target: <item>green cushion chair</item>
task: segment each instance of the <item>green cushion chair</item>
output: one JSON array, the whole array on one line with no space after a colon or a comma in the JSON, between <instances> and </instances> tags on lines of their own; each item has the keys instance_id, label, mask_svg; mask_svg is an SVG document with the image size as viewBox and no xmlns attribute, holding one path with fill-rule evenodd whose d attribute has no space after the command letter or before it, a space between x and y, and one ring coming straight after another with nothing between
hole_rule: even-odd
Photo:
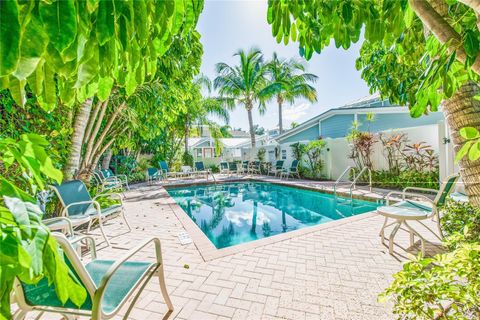
<instances>
[{"instance_id":1,"label":"green cushion chair","mask_svg":"<svg viewBox=\"0 0 480 320\"><path fill-rule=\"evenodd\" d=\"M285 160L277 160L274 166L268 171L268 175L273 174L276 176L281 174L282 171L283 173L284 167L283 169L284 161Z\"/></svg>"},{"instance_id":2,"label":"green cushion chair","mask_svg":"<svg viewBox=\"0 0 480 320\"><path fill-rule=\"evenodd\" d=\"M439 207L443 206L449 194L453 191L459 176L457 173L446 178L445 182L441 185L440 190L412 187L408 187L401 191L393 191L387 194L386 199L386 206L377 207L377 213L385 217L384 223L380 232L381 241L384 245L385 233L385 228L394 225L394 227L389 237L389 252L393 255L394 238L401 226L405 225L409 231L410 235L410 245L413 245L415 235L421 240L421 250L424 255L424 238L406 221L416 221L421 224L440 240L444 237L441 229L439 213ZM421 221L430 218L435 219L437 225L439 236ZM390 206L390 199L392 195L401 195L401 201ZM436 194L434 200L432 200L424 194L428 192ZM388 224L388 219L392 219L395 221ZM409 191L423 192L423 194L415 193ZM413 199L423 199L419 201Z\"/></svg>"},{"instance_id":3,"label":"green cushion chair","mask_svg":"<svg viewBox=\"0 0 480 320\"><path fill-rule=\"evenodd\" d=\"M201 175L205 175L205 176L208 181L208 174L210 174L210 170L205 168L203 161L198 161L194 163L195 169L194 173Z\"/></svg>"},{"instance_id":4,"label":"green cushion chair","mask_svg":"<svg viewBox=\"0 0 480 320\"><path fill-rule=\"evenodd\" d=\"M84 303L79 307L75 305L69 300L64 304L57 298L54 285L50 285L45 277L35 285L22 283L17 279L14 286L15 294L15 300L19 307L14 319L23 319L29 311L59 313L70 319L71 315L88 317L94 320L108 319L116 315L132 296L134 297L122 319L128 319L132 308L150 279L154 276L159 277L160 290L167 305L170 314L174 310L166 288L160 240L156 238L152 238L144 242L135 248L129 251L118 260L101 260L96 258L96 251L92 250L92 260L84 265L74 247L77 242L84 241L83 237L70 241L61 233L52 233L58 242L66 262L81 285L86 289L87 297ZM130 261L133 256L152 242L154 243L156 258L154 262L138 261Z\"/></svg>"},{"instance_id":5,"label":"green cushion chair","mask_svg":"<svg viewBox=\"0 0 480 320\"><path fill-rule=\"evenodd\" d=\"M117 193L108 193L100 194L92 198L89 193L84 183L80 180L72 180L70 181L66 181L59 185L52 185L51 187L57 195L63 207L61 214L61 216L66 216L72 221L74 225L80 225L74 222L80 220L88 222L87 234L90 230L93 223L98 221L101 232L107 244L111 245L103 229L103 223L108 220L121 214L130 232L131 228L125 216L125 212L121 195ZM111 205L105 208L101 208L99 203L97 200L102 197L106 197L117 200L120 203Z\"/></svg>"},{"instance_id":6,"label":"green cushion chair","mask_svg":"<svg viewBox=\"0 0 480 320\"><path fill-rule=\"evenodd\" d=\"M99 192L102 192L108 190L122 190L123 193L123 184L121 180L120 180L116 177L104 178L104 175L98 170L94 170L92 176Z\"/></svg>"},{"instance_id":7,"label":"green cushion chair","mask_svg":"<svg viewBox=\"0 0 480 320\"><path fill-rule=\"evenodd\" d=\"M293 160L291 164L290 168L286 169L282 169L284 170L280 173L280 177L286 177L287 181L290 176L295 177L295 176L299 179L300 179L299 168L298 170L299 164L299 160Z\"/></svg>"},{"instance_id":8,"label":"green cushion chair","mask_svg":"<svg viewBox=\"0 0 480 320\"><path fill-rule=\"evenodd\" d=\"M114 174L111 169L101 169L100 172L105 180L109 180L111 179L116 181L120 181L121 185L126 187L127 190L129 190L128 177L124 174Z\"/></svg>"},{"instance_id":9,"label":"green cushion chair","mask_svg":"<svg viewBox=\"0 0 480 320\"><path fill-rule=\"evenodd\" d=\"M220 174L230 174L228 162L222 161L219 166L220 170Z\"/></svg>"},{"instance_id":10,"label":"green cushion chair","mask_svg":"<svg viewBox=\"0 0 480 320\"><path fill-rule=\"evenodd\" d=\"M156 168L150 167L151 168L147 168L146 173L147 178L147 182L150 184L155 180L162 178L162 175L160 171Z\"/></svg>"}]
</instances>

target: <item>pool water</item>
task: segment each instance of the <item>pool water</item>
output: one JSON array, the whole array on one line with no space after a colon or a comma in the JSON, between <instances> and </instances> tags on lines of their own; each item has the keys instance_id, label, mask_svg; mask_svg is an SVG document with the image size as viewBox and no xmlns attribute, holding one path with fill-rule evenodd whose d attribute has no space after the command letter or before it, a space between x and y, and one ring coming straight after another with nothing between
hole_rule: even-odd
<instances>
[{"instance_id":1,"label":"pool water","mask_svg":"<svg viewBox=\"0 0 480 320\"><path fill-rule=\"evenodd\" d=\"M227 247L283 233L348 217L375 210L378 204L368 201L347 199L319 192L261 182L250 182L246 183L232 183L174 188L168 189L168 193L195 223L218 249Z\"/></svg>"}]
</instances>

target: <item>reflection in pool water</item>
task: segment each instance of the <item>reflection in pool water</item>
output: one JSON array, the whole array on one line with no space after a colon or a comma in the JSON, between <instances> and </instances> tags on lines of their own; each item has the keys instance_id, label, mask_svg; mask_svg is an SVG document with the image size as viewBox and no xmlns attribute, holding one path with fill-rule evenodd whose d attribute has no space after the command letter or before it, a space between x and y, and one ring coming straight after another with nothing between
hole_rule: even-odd
<instances>
[{"instance_id":1,"label":"reflection in pool water","mask_svg":"<svg viewBox=\"0 0 480 320\"><path fill-rule=\"evenodd\" d=\"M377 204L372 202L346 199L323 193L267 183L257 182L249 182L247 183L234 183L176 188L167 189L169 194L201 229L217 248L223 248L286 232L343 218L375 210Z\"/></svg>"}]
</instances>

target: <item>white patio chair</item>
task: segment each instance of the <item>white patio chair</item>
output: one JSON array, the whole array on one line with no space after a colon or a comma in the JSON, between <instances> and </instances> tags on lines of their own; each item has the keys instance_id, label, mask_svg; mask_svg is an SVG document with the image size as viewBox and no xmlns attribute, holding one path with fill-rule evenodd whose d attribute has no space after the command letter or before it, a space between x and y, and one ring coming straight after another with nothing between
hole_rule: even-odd
<instances>
[{"instance_id":1,"label":"white patio chair","mask_svg":"<svg viewBox=\"0 0 480 320\"><path fill-rule=\"evenodd\" d=\"M424 188L410 187L405 188L402 192L398 191L393 191L387 194L386 199L386 206L377 207L377 213L385 217L384 223L380 232L381 241L384 245L385 233L385 228L395 225L389 237L389 252L393 255L394 238L401 226L405 225L409 231L410 235L410 245L413 245L415 234L421 241L421 252L424 254L425 239L414 229L406 221L416 221L421 224L440 240L444 237L441 228L438 208L444 204L447 198L452 191L459 177L457 173L448 177L438 190ZM420 221L434 217L438 229L439 235ZM436 198L432 200L424 194L408 192L410 190L424 192L436 193ZM390 206L390 199L392 195L400 195L402 201ZM422 201L407 199L407 196L411 198L421 198ZM388 219L394 219L394 222L388 223Z\"/></svg>"}]
</instances>

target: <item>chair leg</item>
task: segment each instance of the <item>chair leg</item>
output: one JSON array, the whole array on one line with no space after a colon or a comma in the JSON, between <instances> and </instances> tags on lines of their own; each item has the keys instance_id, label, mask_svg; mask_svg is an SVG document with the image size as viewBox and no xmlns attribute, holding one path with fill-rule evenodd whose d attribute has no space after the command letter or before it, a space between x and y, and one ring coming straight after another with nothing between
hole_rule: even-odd
<instances>
[{"instance_id":1,"label":"chair leg","mask_svg":"<svg viewBox=\"0 0 480 320\"><path fill-rule=\"evenodd\" d=\"M121 213L122 217L126 224L129 230L130 233L132 230L130 225L125 215L125 211L122 207Z\"/></svg>"},{"instance_id":2,"label":"chair leg","mask_svg":"<svg viewBox=\"0 0 480 320\"><path fill-rule=\"evenodd\" d=\"M166 287L165 280L164 272L163 267L163 262L158 269L158 276L161 292L167 305L169 311L173 311L174 309L173 305L170 298Z\"/></svg>"},{"instance_id":3,"label":"chair leg","mask_svg":"<svg viewBox=\"0 0 480 320\"><path fill-rule=\"evenodd\" d=\"M380 231L379 236L381 237L381 241L382 245L384 244L385 234L385 228L388 222L388 217L385 217L385 220L383 225Z\"/></svg>"},{"instance_id":4,"label":"chair leg","mask_svg":"<svg viewBox=\"0 0 480 320\"><path fill-rule=\"evenodd\" d=\"M102 222L102 218L98 218L98 222L99 224L100 230L108 246L110 246L111 245L109 241L103 228Z\"/></svg>"},{"instance_id":5,"label":"chair leg","mask_svg":"<svg viewBox=\"0 0 480 320\"><path fill-rule=\"evenodd\" d=\"M18 310L14 313L13 318L15 320L24 320L28 312L28 311L20 309Z\"/></svg>"},{"instance_id":6,"label":"chair leg","mask_svg":"<svg viewBox=\"0 0 480 320\"><path fill-rule=\"evenodd\" d=\"M394 241L393 241L396 234L400 228L402 223L402 221L397 221L397 223L389 237L389 252L392 256L394 253L394 249L393 251L394 245Z\"/></svg>"},{"instance_id":7,"label":"chair leg","mask_svg":"<svg viewBox=\"0 0 480 320\"><path fill-rule=\"evenodd\" d=\"M421 252L423 257L425 254L425 241L423 237L416 231L405 221L404 222L404 223L407 227L409 229L411 236L411 240L413 234L417 235L420 240L421 244ZM413 246L413 243L410 244Z\"/></svg>"}]
</instances>

